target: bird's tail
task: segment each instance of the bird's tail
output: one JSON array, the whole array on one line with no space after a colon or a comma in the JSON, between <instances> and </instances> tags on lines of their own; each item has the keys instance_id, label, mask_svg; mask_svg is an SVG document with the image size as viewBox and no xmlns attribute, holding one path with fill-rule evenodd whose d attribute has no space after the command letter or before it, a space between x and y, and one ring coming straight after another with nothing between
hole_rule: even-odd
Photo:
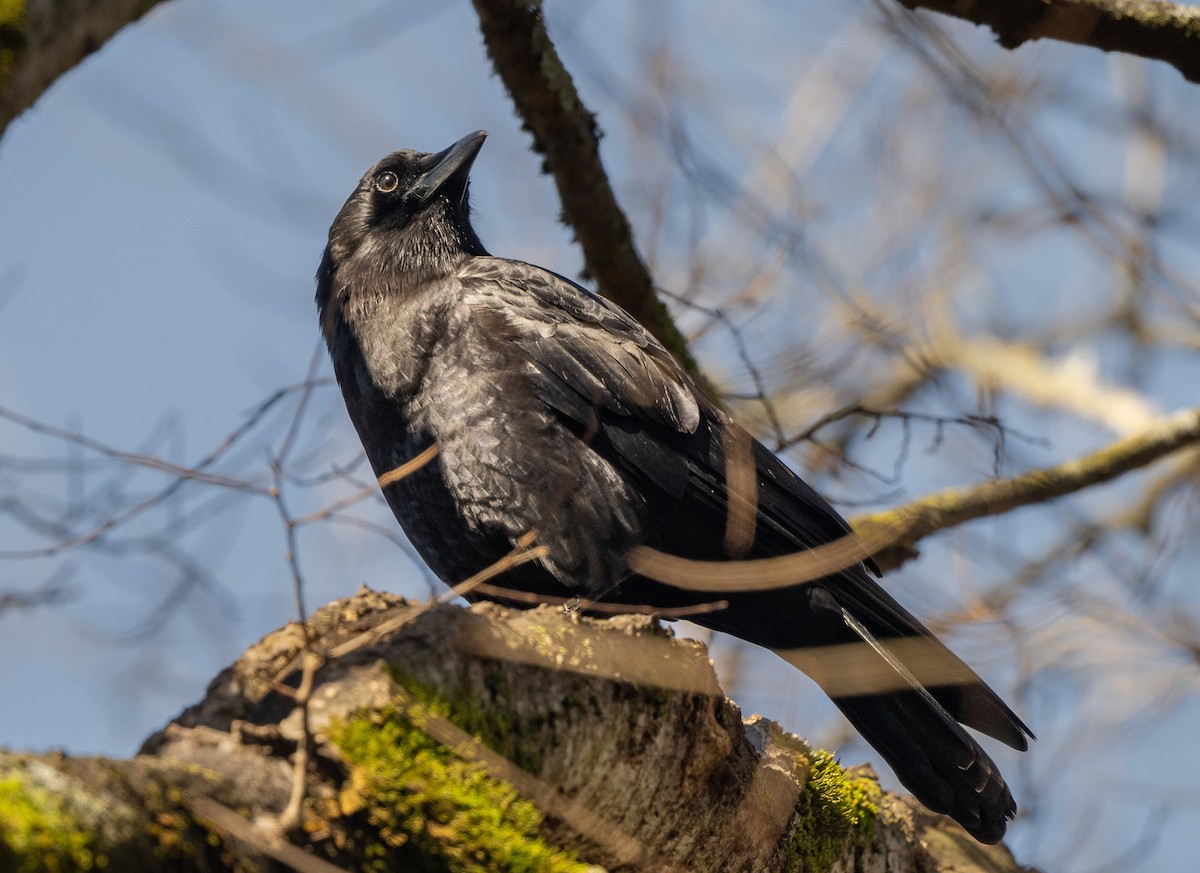
<instances>
[{"instance_id":1,"label":"bird's tail","mask_svg":"<svg viewBox=\"0 0 1200 873\"><path fill-rule=\"evenodd\" d=\"M996 765L960 722L972 725L1018 748L1024 748L1027 729L974 673L931 636L878 639L845 608L828 605L839 610L847 644L776 652L818 682L851 723L886 760L904 786L931 810L951 816L979 841L991 844L1001 840L1017 806ZM998 725L994 710L996 702L1010 717Z\"/></svg>"},{"instance_id":2,"label":"bird's tail","mask_svg":"<svg viewBox=\"0 0 1200 873\"><path fill-rule=\"evenodd\" d=\"M1016 805L1005 781L992 760L975 740L935 702L917 692L894 692L883 694L833 698L834 702L853 725L890 765L902 784L931 810L951 816L979 841L990 844L999 843L1016 811Z\"/></svg>"}]
</instances>

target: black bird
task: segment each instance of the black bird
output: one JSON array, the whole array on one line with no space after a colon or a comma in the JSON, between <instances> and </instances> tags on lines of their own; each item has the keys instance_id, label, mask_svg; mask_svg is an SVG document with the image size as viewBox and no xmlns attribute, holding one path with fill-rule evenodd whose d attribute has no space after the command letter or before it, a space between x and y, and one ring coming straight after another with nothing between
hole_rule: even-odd
<instances>
[{"instance_id":1,"label":"black bird","mask_svg":"<svg viewBox=\"0 0 1200 873\"><path fill-rule=\"evenodd\" d=\"M489 255L469 223L468 173L486 135L480 130L435 155L405 149L387 156L368 171L335 218L316 278L320 322L347 407L375 472L381 477L436 443L438 458L383 491L413 545L443 582L459 583L513 550L533 530L547 556L511 570L497 582L526 593L672 608L711 602L715 595L672 587L632 572L626 555L639 544L685 558L716 561L786 555L849 535L849 526L816 492L706 399L667 351L625 311L552 271ZM692 620L776 651L814 677L850 721L927 807L952 816L981 842L998 842L1017 806L993 762L963 725L1024 751L1031 731L977 675L867 575L870 561L847 567L812 583L765 591L730 590L719 595L729 606ZM752 457L756 484L752 542L727 546L726 448L740 441ZM832 658L854 656L849 684L812 652L828 647ZM861 675L891 674L893 681L876 686L852 681Z\"/></svg>"}]
</instances>

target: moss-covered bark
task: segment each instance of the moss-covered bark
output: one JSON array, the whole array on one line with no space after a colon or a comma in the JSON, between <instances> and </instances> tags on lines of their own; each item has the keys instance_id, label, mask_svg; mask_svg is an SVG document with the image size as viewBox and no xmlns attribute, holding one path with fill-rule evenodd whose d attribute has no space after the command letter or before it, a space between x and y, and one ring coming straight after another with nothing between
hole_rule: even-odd
<instances>
[{"instance_id":1,"label":"moss-covered bark","mask_svg":"<svg viewBox=\"0 0 1200 873\"><path fill-rule=\"evenodd\" d=\"M675 639L647 618L627 617L600 622L548 609L514 612L487 605L424 609L366 590L321 609L308 626L326 660L312 678L307 720L313 736L301 815L284 834L278 826L293 786L292 758L303 722L287 689L301 685L298 670L306 633L294 624L264 638L213 681L204 699L146 742L142 755L128 761L0 754L0 873L99 870L274 870L283 862L317 870L541 871L636 870L746 871L1016 870L1005 850L977 847L955 826L882 792L868 770L844 771L829 753L815 752L765 719L743 717L721 692L702 645ZM411 616L348 655L333 657L335 647L398 616Z\"/></svg>"}]
</instances>

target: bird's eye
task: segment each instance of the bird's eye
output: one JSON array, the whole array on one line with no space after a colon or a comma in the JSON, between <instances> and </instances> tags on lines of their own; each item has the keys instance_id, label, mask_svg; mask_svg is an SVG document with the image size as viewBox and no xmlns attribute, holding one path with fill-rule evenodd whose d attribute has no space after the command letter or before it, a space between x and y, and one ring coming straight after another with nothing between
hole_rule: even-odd
<instances>
[{"instance_id":1,"label":"bird's eye","mask_svg":"<svg viewBox=\"0 0 1200 873\"><path fill-rule=\"evenodd\" d=\"M399 182L398 176L394 172L386 171L379 174L376 179L376 187L380 192L387 193L393 192L398 188Z\"/></svg>"}]
</instances>

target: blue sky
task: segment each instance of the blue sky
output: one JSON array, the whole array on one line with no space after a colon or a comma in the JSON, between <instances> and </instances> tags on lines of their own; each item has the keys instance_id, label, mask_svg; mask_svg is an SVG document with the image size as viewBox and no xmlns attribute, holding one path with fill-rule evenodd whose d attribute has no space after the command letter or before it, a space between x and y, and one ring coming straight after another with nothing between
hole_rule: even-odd
<instances>
[{"instance_id":1,"label":"blue sky","mask_svg":"<svg viewBox=\"0 0 1200 873\"><path fill-rule=\"evenodd\" d=\"M395 147L438 150L478 127L490 130L471 187L480 235L492 251L575 275L581 259L557 218L558 202L482 50L473 14L467 3L176 2L162 5L62 79L0 141L0 406L119 448L195 464L278 387L302 381L317 345L312 279L330 220L365 168ZM812 2L793 7L575 2L548 3L552 34L605 132L604 157L664 286L718 288L745 280L740 260L713 255L700 280L688 279L692 240L771 255L760 235L730 224L711 198L678 194L661 220L652 212L659 183L687 191L655 122L641 128L625 107L650 93L644 66L668 31L695 160L786 213L790 192L761 179L772 170L764 151L807 141L801 183L815 240L834 275L853 276L873 219L905 198L926 170L913 157L923 131L898 133L903 118L919 115L938 147L982 156L977 162L948 159L939 172L969 193L914 229L910 256L856 276L866 290L897 287L953 233L965 209L999 210L1034 197L1029 182L990 156L1005 153L994 132L973 128L936 88L911 89L922 69L847 4ZM253 640L294 616L280 523L271 502L190 484L175 511L213 514L178 540L182 557L206 568L213 587L195 590L148 634L139 634L179 574L179 561L92 548L42 561L0 561L2 586L27 591L57 573L67 574L69 596L60 606L0 615L0 745L123 755L201 693L208 679ZM1125 143L1102 122L1119 97L1117 63L1085 50L1055 45L1004 55L970 27L954 25L952 33L988 64L1009 64L1016 91L1043 77L1034 126L1087 189L1121 196ZM1087 828L1066 807L1122 778L1160 784L1154 767L1200 767L1182 740L1198 714L1194 700L1162 722L1156 738L1111 756L1088 775L1077 764L1037 809L1038 826L1014 829L1021 861L1087 871L1136 841L1147 805L1105 807L1094 849L1072 854L1063 847ZM1052 227L1007 250L981 249L977 292L959 308L966 324L1018 330L1075 320L1110 280L1111 267ZM310 608L351 592L362 582L417 597L430 591L419 564L405 548L360 528L306 528L300 547ZM73 476L0 473L0 491L47 509L80 501L95 511L165 484L152 473L90 468L71 447L0 421L3 455L63 459L82 472ZM771 297L744 326L764 360L783 354L798 336L818 352L831 290L811 281L811 250L782 268L799 291ZM838 731L820 697L761 653L738 652L736 700L802 734ZM1043 783L1071 745L1087 690L1051 684L1033 699L1043 741L1022 761L1002 755L1003 765ZM354 460L357 450L335 391L319 389L299 447L309 473ZM947 536L901 576L906 602L931 610L953 600L963 539ZM1176 223L1161 243L1173 265L1197 269L1195 155L1168 164L1167 192ZM903 486L908 496L987 474L988 452L951 439L943 455L915 452ZM1162 411L1195 403L1196 354L1182 348L1145 360L1146 391ZM1075 421L1014 411L1021 430L1052 440L1053 449L1014 445L1022 462L1044 463L1104 440ZM1191 148L1200 141L1198 97L1172 71L1149 67L1149 91ZM1072 516L1052 511L1005 520L993 538L1033 551ZM1195 806L1174 804L1148 864L1177 863L1197 818ZM696 346L708 367L735 388L747 384L727 339L712 333ZM895 502L880 483L844 478L825 483L836 498ZM1118 342L1093 348L1106 379L1126 379L1132 351ZM261 480L267 443L253 440L225 470ZM347 489L340 481L295 490L296 510L320 506ZM822 62L837 73L791 107L792 84ZM0 516L0 548L27 547L29 535ZM955 641L983 657L994 635L970 629ZM160 512L129 529L149 536L171 528L171 515ZM381 505L365 504L360 515L386 528L393 524ZM987 662L987 677L1006 683L1005 652ZM289 400L260 431L278 441ZM839 87L858 93L845 118L836 115ZM849 744L846 761L868 759L869 749ZM885 457L897 438L884 433L876 449ZM715 655L734 657L729 643L717 641Z\"/></svg>"}]
</instances>

